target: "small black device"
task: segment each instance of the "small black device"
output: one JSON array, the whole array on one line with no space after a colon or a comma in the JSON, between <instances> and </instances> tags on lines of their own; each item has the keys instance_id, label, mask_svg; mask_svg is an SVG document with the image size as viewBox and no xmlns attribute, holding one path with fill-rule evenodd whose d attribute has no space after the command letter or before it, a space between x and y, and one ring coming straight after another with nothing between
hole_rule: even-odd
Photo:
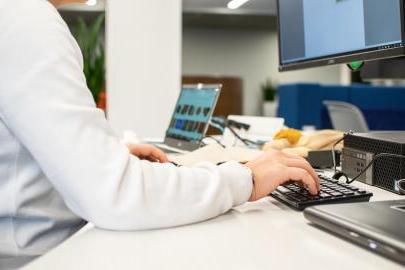
<instances>
[{"instance_id":1,"label":"small black device","mask_svg":"<svg viewBox=\"0 0 405 270\"><path fill-rule=\"evenodd\" d=\"M405 232L404 228L405 218L405 199L398 201L390 201L366 203L362 203L338 205L329 205L310 207L304 210L304 216L317 226L357 244L371 251L379 254L405 265Z\"/></svg>"},{"instance_id":2,"label":"small black device","mask_svg":"<svg viewBox=\"0 0 405 270\"><path fill-rule=\"evenodd\" d=\"M279 71L285 71L320 66L397 57L405 55L404 0L374 1L369 0L361 1L352 1L278 0L279 64Z\"/></svg>"},{"instance_id":3,"label":"small black device","mask_svg":"<svg viewBox=\"0 0 405 270\"><path fill-rule=\"evenodd\" d=\"M297 183L291 183L278 187L271 195L271 196L293 208L297 210L302 210L309 206L325 204L345 203L356 202L363 202L368 201L373 194L369 192L347 184L341 183L337 180L321 175L320 176L320 182L321 190L318 195L312 195L305 189Z\"/></svg>"},{"instance_id":4,"label":"small black device","mask_svg":"<svg viewBox=\"0 0 405 270\"><path fill-rule=\"evenodd\" d=\"M320 169L333 168L335 164L339 164L340 162L340 151L322 150L319 150L315 151L309 151L306 160L310 163L313 168ZM335 162L333 158L333 157L333 153L335 156Z\"/></svg>"},{"instance_id":5,"label":"small black device","mask_svg":"<svg viewBox=\"0 0 405 270\"><path fill-rule=\"evenodd\" d=\"M364 170L377 154L385 153L399 155L405 155L405 132L370 132L372 133L352 134L347 134L344 139L344 147L342 151L342 171L350 178L356 177L360 172ZM401 182L405 179L405 159L390 157L383 157L376 160L370 168L358 178L358 181L394 192L398 194L402 194Z\"/></svg>"}]
</instances>

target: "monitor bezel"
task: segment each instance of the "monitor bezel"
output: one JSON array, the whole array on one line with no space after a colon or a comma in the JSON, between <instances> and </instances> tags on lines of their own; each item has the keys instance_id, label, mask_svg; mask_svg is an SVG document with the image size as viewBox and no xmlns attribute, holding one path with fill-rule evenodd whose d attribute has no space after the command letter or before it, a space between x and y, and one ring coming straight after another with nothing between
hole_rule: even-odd
<instances>
[{"instance_id":1,"label":"monitor bezel","mask_svg":"<svg viewBox=\"0 0 405 270\"><path fill-rule=\"evenodd\" d=\"M405 12L404 8L405 8L404 0L400 0L400 6L401 16L402 24L401 22L402 39L404 43L399 47L390 48L384 49L372 48L368 49L342 53L321 57L313 58L305 60L300 60L292 63L282 64L281 41L280 16L280 7L279 2L283 0L277 0L277 21L278 43L279 65L279 71L281 72L288 71L311 68L317 67L328 66L339 64L345 64L350 63L356 61L368 61L400 57L405 55L405 17L404 19Z\"/></svg>"}]
</instances>

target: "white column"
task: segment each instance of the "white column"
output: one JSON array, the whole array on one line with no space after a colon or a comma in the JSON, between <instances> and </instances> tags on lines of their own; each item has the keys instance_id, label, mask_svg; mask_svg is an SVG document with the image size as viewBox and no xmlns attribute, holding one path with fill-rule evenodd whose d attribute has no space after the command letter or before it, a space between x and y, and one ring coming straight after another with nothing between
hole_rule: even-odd
<instances>
[{"instance_id":1,"label":"white column","mask_svg":"<svg viewBox=\"0 0 405 270\"><path fill-rule=\"evenodd\" d=\"M349 68L347 65L341 64L340 67L340 83L343 85L350 85L352 82L351 76L351 72Z\"/></svg>"},{"instance_id":2,"label":"white column","mask_svg":"<svg viewBox=\"0 0 405 270\"><path fill-rule=\"evenodd\" d=\"M181 0L108 0L106 10L107 16L106 35L108 110L108 118L113 128L120 134L126 130L132 130L140 137L163 137L168 124L180 90L181 74Z\"/></svg>"}]
</instances>

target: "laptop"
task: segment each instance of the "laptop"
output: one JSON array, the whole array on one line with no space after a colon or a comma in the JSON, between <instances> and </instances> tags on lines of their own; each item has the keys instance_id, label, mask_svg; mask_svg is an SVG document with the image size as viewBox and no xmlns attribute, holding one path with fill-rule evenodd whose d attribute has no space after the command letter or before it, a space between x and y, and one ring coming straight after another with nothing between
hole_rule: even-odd
<instances>
[{"instance_id":1,"label":"laptop","mask_svg":"<svg viewBox=\"0 0 405 270\"><path fill-rule=\"evenodd\" d=\"M336 205L330 205L318 206L307 208L304 212L305 217L317 226L357 244L373 252L377 253L402 264L405 265L405 200L391 201L365 203L359 203Z\"/></svg>"},{"instance_id":2,"label":"laptop","mask_svg":"<svg viewBox=\"0 0 405 270\"><path fill-rule=\"evenodd\" d=\"M221 91L222 85L218 84L212 85L197 84L199 85L183 85L178 99L168 128L163 143L154 145L168 153L185 153L196 150L201 146L201 142L205 137Z\"/></svg>"}]
</instances>

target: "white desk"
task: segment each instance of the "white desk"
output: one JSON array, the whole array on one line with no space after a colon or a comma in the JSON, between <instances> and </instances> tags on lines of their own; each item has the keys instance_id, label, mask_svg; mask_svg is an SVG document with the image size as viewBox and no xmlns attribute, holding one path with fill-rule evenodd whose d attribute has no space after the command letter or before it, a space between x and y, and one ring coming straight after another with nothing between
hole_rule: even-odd
<instances>
[{"instance_id":1,"label":"white desk","mask_svg":"<svg viewBox=\"0 0 405 270\"><path fill-rule=\"evenodd\" d=\"M179 270L217 269L222 270L228 269L237 270L274 269L324 269L331 270L354 269L381 270L402 269L404 267L309 225L301 213L292 210L271 198L267 198L259 202L245 205L222 216L199 224L163 230L130 232L115 232L99 230L88 225L87 230L76 235L46 255L26 267L27 270L102 269ZM401 197L357 182L356 186L365 187L374 192L373 200L403 199Z\"/></svg>"}]
</instances>

